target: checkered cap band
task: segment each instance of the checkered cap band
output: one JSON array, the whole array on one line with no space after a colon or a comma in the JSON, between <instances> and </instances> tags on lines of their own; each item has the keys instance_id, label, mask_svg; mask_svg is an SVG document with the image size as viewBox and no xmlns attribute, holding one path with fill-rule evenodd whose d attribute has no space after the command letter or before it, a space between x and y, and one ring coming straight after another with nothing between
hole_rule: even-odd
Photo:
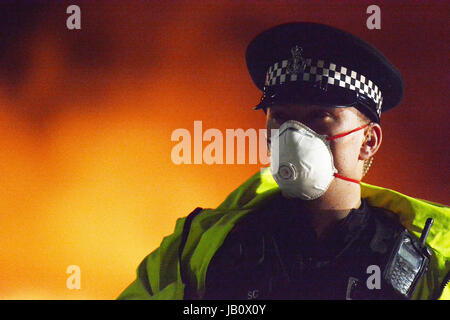
<instances>
[{"instance_id":1,"label":"checkered cap band","mask_svg":"<svg viewBox=\"0 0 450 320\"><path fill-rule=\"evenodd\" d=\"M343 66L340 66L334 63L329 63L322 60L314 60L308 57L305 61L305 67L303 72L295 73L289 73L288 68L289 60L284 60L269 67L266 76L265 86L268 87L285 83L287 81L295 82L295 81L318 82L326 81L327 84L337 86L359 92L367 96L374 101L377 107L377 112L380 117L383 97L379 88L370 80L358 73Z\"/></svg>"}]
</instances>

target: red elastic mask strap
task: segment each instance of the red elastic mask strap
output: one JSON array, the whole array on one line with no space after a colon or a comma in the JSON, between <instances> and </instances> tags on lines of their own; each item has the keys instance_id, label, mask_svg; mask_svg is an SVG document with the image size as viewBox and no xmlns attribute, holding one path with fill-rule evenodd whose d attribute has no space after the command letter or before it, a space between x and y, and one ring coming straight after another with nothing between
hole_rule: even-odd
<instances>
[{"instance_id":1,"label":"red elastic mask strap","mask_svg":"<svg viewBox=\"0 0 450 320\"><path fill-rule=\"evenodd\" d=\"M335 173L334 176L341 179L351 182L358 184L360 184L360 181L358 180L353 179L345 177L337 173Z\"/></svg>"},{"instance_id":2,"label":"red elastic mask strap","mask_svg":"<svg viewBox=\"0 0 450 320\"><path fill-rule=\"evenodd\" d=\"M365 124L365 125L358 127L348 132L336 135L331 137L327 137L326 139L330 141L333 140L337 139L350 134L359 130L366 128L370 124Z\"/></svg>"}]
</instances>

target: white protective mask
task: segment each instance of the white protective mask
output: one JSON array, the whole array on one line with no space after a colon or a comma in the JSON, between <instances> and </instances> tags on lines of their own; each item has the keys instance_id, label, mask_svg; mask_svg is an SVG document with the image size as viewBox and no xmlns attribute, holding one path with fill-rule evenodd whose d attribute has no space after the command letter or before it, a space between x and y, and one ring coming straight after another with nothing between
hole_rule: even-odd
<instances>
[{"instance_id":1,"label":"white protective mask","mask_svg":"<svg viewBox=\"0 0 450 320\"><path fill-rule=\"evenodd\" d=\"M270 148L271 152L270 156L271 160L271 172L283 195L288 198L299 198L305 200L311 200L316 199L323 195L327 190L331 182L336 177L359 184L359 181L339 175L334 165L333 156L330 147L330 141L344 136L367 127L368 123L349 132L329 137L325 135L320 135L305 125L295 120L290 120L283 123L276 133L272 134Z\"/></svg>"}]
</instances>

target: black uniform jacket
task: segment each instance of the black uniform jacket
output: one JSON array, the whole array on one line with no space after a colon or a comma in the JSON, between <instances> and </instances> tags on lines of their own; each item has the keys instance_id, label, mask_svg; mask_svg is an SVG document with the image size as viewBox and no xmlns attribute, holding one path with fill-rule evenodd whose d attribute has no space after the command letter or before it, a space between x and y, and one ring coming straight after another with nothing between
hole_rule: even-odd
<instances>
[{"instance_id":1,"label":"black uniform jacket","mask_svg":"<svg viewBox=\"0 0 450 320\"><path fill-rule=\"evenodd\" d=\"M360 208L354 209L342 220L332 227L324 239L318 240L308 214L298 206L298 201L285 199L280 195L268 204L265 208L244 217L230 233L211 261L207 273L204 299L402 299L383 281L382 273L387 263L397 237L404 229L394 214L386 210L372 207L363 198Z\"/></svg>"}]
</instances>

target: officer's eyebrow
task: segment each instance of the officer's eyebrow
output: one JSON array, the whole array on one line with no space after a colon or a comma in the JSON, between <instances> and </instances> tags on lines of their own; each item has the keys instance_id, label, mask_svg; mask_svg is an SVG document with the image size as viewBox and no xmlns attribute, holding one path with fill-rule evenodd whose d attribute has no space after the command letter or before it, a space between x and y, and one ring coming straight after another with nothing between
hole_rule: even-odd
<instances>
[{"instance_id":1,"label":"officer's eyebrow","mask_svg":"<svg viewBox=\"0 0 450 320\"><path fill-rule=\"evenodd\" d=\"M280 111L288 109L290 109L290 105L288 105L274 104L267 108L272 112L279 111Z\"/></svg>"}]
</instances>

